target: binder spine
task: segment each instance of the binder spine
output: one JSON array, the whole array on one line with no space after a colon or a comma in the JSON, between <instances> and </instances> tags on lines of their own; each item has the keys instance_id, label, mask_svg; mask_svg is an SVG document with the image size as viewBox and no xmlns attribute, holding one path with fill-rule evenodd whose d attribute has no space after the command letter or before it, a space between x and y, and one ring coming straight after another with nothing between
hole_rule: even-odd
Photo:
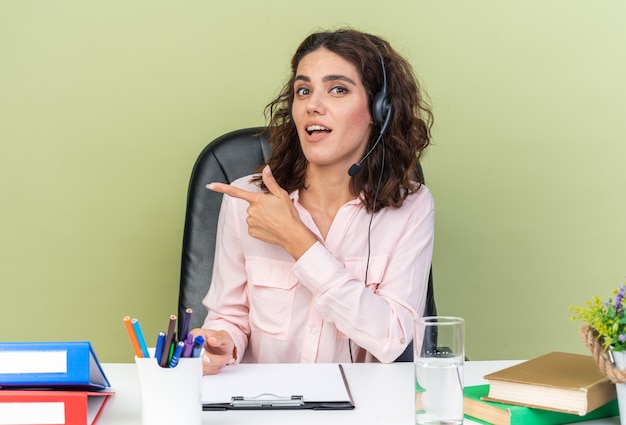
<instances>
[{"instance_id":1,"label":"binder spine","mask_svg":"<svg viewBox=\"0 0 626 425\"><path fill-rule=\"evenodd\" d=\"M0 342L0 388L5 387L78 387L105 388L111 386L96 358L90 342ZM103 383L91 383L92 367L98 367L97 375L101 376ZM25 361L6 361L12 359L24 359L24 357L31 357Z\"/></svg>"}]
</instances>

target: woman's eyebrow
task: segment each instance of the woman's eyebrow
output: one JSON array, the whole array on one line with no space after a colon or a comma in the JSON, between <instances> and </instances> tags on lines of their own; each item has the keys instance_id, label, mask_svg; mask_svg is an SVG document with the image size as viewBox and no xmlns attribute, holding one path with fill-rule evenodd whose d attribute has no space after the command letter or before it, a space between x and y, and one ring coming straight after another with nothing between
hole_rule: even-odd
<instances>
[{"instance_id":1,"label":"woman's eyebrow","mask_svg":"<svg viewBox=\"0 0 626 425\"><path fill-rule=\"evenodd\" d=\"M322 81L325 82L334 81L338 80L345 81L355 86L358 85L352 79L346 76L342 75L328 75L324 77L323 77ZM310 77L303 75L298 75L295 77L295 81L302 81L309 82L311 81Z\"/></svg>"},{"instance_id":2,"label":"woman's eyebrow","mask_svg":"<svg viewBox=\"0 0 626 425\"><path fill-rule=\"evenodd\" d=\"M344 81L356 86L357 84L350 78L346 76L342 75L328 75L323 78L324 82L340 80L340 81Z\"/></svg>"}]
</instances>

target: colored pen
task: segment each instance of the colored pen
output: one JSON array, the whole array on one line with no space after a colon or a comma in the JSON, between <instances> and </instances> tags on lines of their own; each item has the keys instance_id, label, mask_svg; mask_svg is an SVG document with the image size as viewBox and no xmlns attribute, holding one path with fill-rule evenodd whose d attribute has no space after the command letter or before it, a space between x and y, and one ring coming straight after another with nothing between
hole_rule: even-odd
<instances>
[{"instance_id":1,"label":"colored pen","mask_svg":"<svg viewBox=\"0 0 626 425\"><path fill-rule=\"evenodd\" d=\"M142 353L144 358L150 358L149 354L145 340L139 323L138 319L134 318L131 320L132 326L133 328Z\"/></svg>"},{"instance_id":2,"label":"colored pen","mask_svg":"<svg viewBox=\"0 0 626 425\"><path fill-rule=\"evenodd\" d=\"M143 354L133 328L132 326L131 319L128 315L127 317L122 318L132 344L134 352L137 357L142 358Z\"/></svg>"},{"instance_id":3,"label":"colored pen","mask_svg":"<svg viewBox=\"0 0 626 425\"><path fill-rule=\"evenodd\" d=\"M194 345L192 353L192 357L199 357L203 348L204 344L204 338L200 335L195 337L194 341Z\"/></svg>"},{"instance_id":4,"label":"colored pen","mask_svg":"<svg viewBox=\"0 0 626 425\"><path fill-rule=\"evenodd\" d=\"M171 344L170 344L168 356L167 361L167 366L165 367L168 367L172 360L176 346L177 343L174 341L173 340Z\"/></svg>"},{"instance_id":5,"label":"colored pen","mask_svg":"<svg viewBox=\"0 0 626 425\"><path fill-rule=\"evenodd\" d=\"M171 315L168 326L168 330L166 334L166 338L163 351L160 362L160 367L167 367L169 363L169 356L170 350L169 348L173 341L174 335L174 329L177 319L175 315Z\"/></svg>"},{"instance_id":6,"label":"colored pen","mask_svg":"<svg viewBox=\"0 0 626 425\"><path fill-rule=\"evenodd\" d=\"M184 343L185 342L181 341L177 343L176 347L169 365L170 368L173 368L177 366L179 360L183 350L184 346Z\"/></svg>"},{"instance_id":7,"label":"colored pen","mask_svg":"<svg viewBox=\"0 0 626 425\"><path fill-rule=\"evenodd\" d=\"M165 332L160 331L158 335L155 347L155 358L157 359L157 363L159 363L163 352L163 350L165 343L166 336Z\"/></svg>"},{"instance_id":8,"label":"colored pen","mask_svg":"<svg viewBox=\"0 0 626 425\"><path fill-rule=\"evenodd\" d=\"M194 340L193 336L190 332L184 341L184 347L182 352L181 357L185 358L193 356L192 355L192 353L194 344Z\"/></svg>"},{"instance_id":9,"label":"colored pen","mask_svg":"<svg viewBox=\"0 0 626 425\"><path fill-rule=\"evenodd\" d=\"M191 308L187 308L184 313L183 322L180 335L183 337L187 336L189 332L189 327L191 315L192 315L193 311Z\"/></svg>"}]
</instances>

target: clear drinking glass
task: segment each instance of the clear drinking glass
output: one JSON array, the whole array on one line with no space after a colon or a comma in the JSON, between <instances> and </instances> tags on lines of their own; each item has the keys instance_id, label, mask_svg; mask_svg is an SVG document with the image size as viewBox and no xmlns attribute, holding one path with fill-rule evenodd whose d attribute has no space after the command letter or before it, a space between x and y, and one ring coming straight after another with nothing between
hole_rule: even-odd
<instances>
[{"instance_id":1,"label":"clear drinking glass","mask_svg":"<svg viewBox=\"0 0 626 425\"><path fill-rule=\"evenodd\" d=\"M415 383L415 423L419 425L450 425L463 423L464 350L464 320L458 317L438 316L420 317L415 320L414 349Z\"/></svg>"}]
</instances>

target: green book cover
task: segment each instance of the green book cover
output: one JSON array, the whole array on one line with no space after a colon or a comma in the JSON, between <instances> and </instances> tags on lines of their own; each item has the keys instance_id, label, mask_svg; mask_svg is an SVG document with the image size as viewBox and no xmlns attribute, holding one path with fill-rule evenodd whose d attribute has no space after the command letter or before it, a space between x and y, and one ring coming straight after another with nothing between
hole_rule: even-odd
<instances>
[{"instance_id":1,"label":"green book cover","mask_svg":"<svg viewBox=\"0 0 626 425\"><path fill-rule=\"evenodd\" d=\"M489 389L489 384L474 386L465 386L464 391L465 400L464 411L466 417L479 423L501 425L524 425L528 424L539 425L557 425L584 421L615 416L619 416L618 404L616 399L583 416L527 407L481 400L482 396L487 396Z\"/></svg>"}]
</instances>

